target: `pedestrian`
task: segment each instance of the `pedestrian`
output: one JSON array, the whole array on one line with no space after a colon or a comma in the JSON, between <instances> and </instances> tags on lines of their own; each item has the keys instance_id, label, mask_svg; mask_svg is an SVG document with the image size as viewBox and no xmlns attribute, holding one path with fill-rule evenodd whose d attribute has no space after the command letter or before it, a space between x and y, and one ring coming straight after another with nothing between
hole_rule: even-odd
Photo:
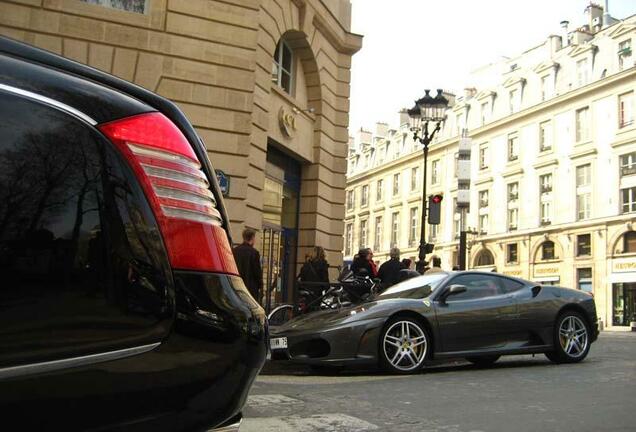
<instances>
[{"instance_id":1,"label":"pedestrian","mask_svg":"<svg viewBox=\"0 0 636 432\"><path fill-rule=\"evenodd\" d=\"M405 270L409 270L411 269L412 261L411 259L405 258L401 260L401 269Z\"/></svg>"},{"instance_id":2,"label":"pedestrian","mask_svg":"<svg viewBox=\"0 0 636 432\"><path fill-rule=\"evenodd\" d=\"M367 258L369 262L371 268L371 272L372 278L377 278L378 276L378 271L376 262L373 259L374 254L371 248L367 248L368 251Z\"/></svg>"},{"instance_id":3,"label":"pedestrian","mask_svg":"<svg viewBox=\"0 0 636 432\"><path fill-rule=\"evenodd\" d=\"M328 271L329 265L326 259L324 248L317 246L313 248L312 253L307 255L305 262L301 268L298 278L300 282L322 283L329 284L329 278Z\"/></svg>"},{"instance_id":4,"label":"pedestrian","mask_svg":"<svg viewBox=\"0 0 636 432\"><path fill-rule=\"evenodd\" d=\"M432 257L431 255L431 264L432 264L431 268L426 271L426 274L437 273L445 271L441 268L441 259L437 255L433 255Z\"/></svg>"},{"instance_id":5,"label":"pedestrian","mask_svg":"<svg viewBox=\"0 0 636 432\"><path fill-rule=\"evenodd\" d=\"M401 268L400 255L400 250L397 248L391 248L390 253L390 259L383 263L380 267L378 273L378 278L380 279L383 289L387 288L397 283L399 279L399 272Z\"/></svg>"},{"instance_id":6,"label":"pedestrian","mask_svg":"<svg viewBox=\"0 0 636 432\"><path fill-rule=\"evenodd\" d=\"M239 273L252 297L261 305L263 291L263 278L259 252L254 247L256 236L256 232L248 228L242 231L243 244L237 246L233 249L233 253Z\"/></svg>"},{"instance_id":7,"label":"pedestrian","mask_svg":"<svg viewBox=\"0 0 636 432\"><path fill-rule=\"evenodd\" d=\"M370 248L361 248L351 264L350 269L353 273L354 276L362 277L367 276L373 278L377 277L377 270L375 264L372 260L373 255Z\"/></svg>"}]
</instances>

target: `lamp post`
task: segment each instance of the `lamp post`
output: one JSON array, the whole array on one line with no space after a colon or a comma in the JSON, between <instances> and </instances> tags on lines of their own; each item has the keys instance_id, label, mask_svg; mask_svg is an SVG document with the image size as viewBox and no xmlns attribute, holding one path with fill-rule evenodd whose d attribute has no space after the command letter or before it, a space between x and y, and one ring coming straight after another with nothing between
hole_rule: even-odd
<instances>
[{"instance_id":1,"label":"lamp post","mask_svg":"<svg viewBox=\"0 0 636 432\"><path fill-rule=\"evenodd\" d=\"M441 128L442 123L446 118L446 112L449 102L443 95L441 89L438 89L435 97L430 96L430 89L425 90L425 96L415 102L415 106L407 111L410 119L411 129L413 133L413 139L423 145L424 166L423 169L423 183L422 204L419 255L419 260L416 265L417 272L423 273L425 266L425 257L427 253L427 244L425 238L425 229L427 209L427 163L429 146L435 135ZM435 123L435 128L429 133L429 122Z\"/></svg>"}]
</instances>

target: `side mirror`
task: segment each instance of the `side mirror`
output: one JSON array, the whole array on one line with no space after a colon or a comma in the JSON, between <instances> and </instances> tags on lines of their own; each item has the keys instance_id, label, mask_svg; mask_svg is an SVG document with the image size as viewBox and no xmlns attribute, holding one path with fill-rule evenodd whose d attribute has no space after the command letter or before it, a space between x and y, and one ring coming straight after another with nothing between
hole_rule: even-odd
<instances>
[{"instance_id":1,"label":"side mirror","mask_svg":"<svg viewBox=\"0 0 636 432\"><path fill-rule=\"evenodd\" d=\"M459 294L467 291L467 287L462 285L454 284L448 287L442 294L440 298L441 303L446 303L447 298L451 296Z\"/></svg>"}]
</instances>

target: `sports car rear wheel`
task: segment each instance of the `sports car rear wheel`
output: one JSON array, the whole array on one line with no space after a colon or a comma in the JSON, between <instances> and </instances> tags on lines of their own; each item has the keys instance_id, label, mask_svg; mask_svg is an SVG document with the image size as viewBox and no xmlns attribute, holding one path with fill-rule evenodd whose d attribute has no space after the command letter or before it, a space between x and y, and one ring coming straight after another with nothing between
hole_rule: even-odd
<instances>
[{"instance_id":1,"label":"sports car rear wheel","mask_svg":"<svg viewBox=\"0 0 636 432\"><path fill-rule=\"evenodd\" d=\"M406 317L398 317L389 321L382 332L380 340L380 361L383 368L390 372L403 374L412 373L420 369L429 354L429 344L430 338L426 329L421 323L414 319Z\"/></svg>"},{"instance_id":2,"label":"sports car rear wheel","mask_svg":"<svg viewBox=\"0 0 636 432\"><path fill-rule=\"evenodd\" d=\"M551 361L557 363L574 363L583 360L588 354L590 347L589 336L590 332L585 320L580 313L573 311L566 311L558 317L554 331L554 350L545 354Z\"/></svg>"}]
</instances>

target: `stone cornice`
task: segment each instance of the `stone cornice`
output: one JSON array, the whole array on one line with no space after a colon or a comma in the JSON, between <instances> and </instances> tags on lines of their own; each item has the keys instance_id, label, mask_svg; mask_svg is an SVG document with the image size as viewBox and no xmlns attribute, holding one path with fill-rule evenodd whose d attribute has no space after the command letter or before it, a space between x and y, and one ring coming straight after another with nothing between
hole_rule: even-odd
<instances>
[{"instance_id":1,"label":"stone cornice","mask_svg":"<svg viewBox=\"0 0 636 432\"><path fill-rule=\"evenodd\" d=\"M560 64L551 60L548 61L540 63L537 67L534 68L534 72L538 74L540 74L544 72L549 69L558 69L560 66Z\"/></svg>"}]
</instances>

